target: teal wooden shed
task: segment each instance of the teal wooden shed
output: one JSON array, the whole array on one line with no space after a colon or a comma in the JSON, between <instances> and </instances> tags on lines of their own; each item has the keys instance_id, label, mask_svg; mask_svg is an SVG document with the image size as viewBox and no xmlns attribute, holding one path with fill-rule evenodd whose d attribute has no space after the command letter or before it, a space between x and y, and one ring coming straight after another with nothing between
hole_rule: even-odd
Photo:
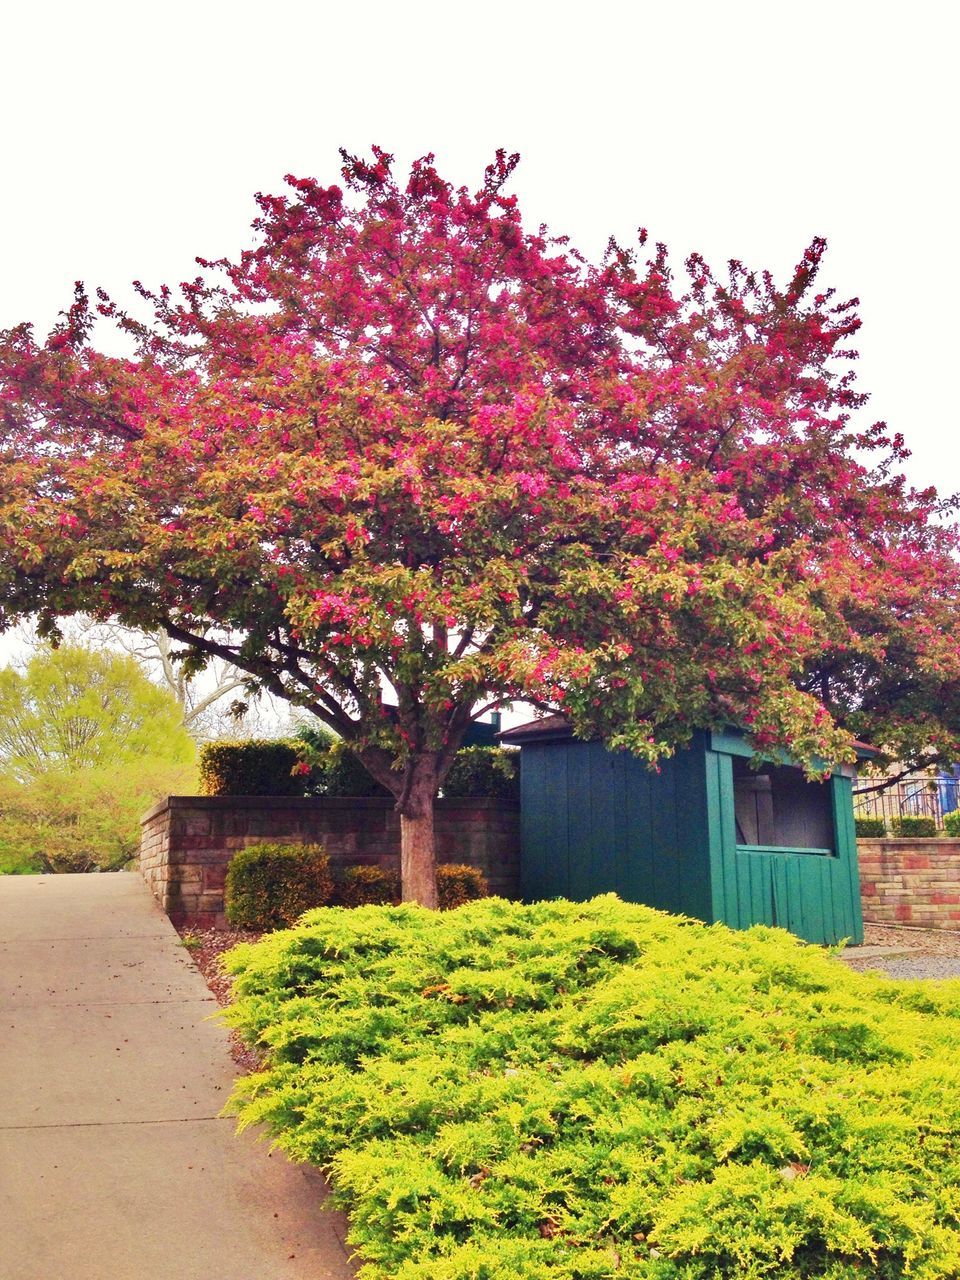
<instances>
[{"instance_id":1,"label":"teal wooden shed","mask_svg":"<svg viewBox=\"0 0 960 1280\"><path fill-rule=\"evenodd\" d=\"M853 769L844 767L822 783L807 780L797 763L784 756L751 768L752 750L737 731L697 732L691 744L660 764L659 773L626 751L610 751L601 743L575 740L566 721L555 715L501 733L500 742L521 747L521 888L526 901L562 896L579 901L610 890L630 901L738 928L760 923L782 927L813 943L862 942L863 933L852 795Z\"/></svg>"}]
</instances>

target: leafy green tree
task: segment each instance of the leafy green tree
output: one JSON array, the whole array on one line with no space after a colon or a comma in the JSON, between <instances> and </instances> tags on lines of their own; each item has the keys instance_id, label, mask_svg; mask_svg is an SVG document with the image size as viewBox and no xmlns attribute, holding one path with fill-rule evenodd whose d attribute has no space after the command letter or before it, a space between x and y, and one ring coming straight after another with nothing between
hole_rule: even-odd
<instances>
[{"instance_id":1,"label":"leafy green tree","mask_svg":"<svg viewBox=\"0 0 960 1280\"><path fill-rule=\"evenodd\" d=\"M139 818L152 804L169 793L190 793L196 788L196 771L190 764L173 764L150 758L108 769L49 770L25 784L0 775L0 873L114 871L133 860L139 843Z\"/></svg>"},{"instance_id":2,"label":"leafy green tree","mask_svg":"<svg viewBox=\"0 0 960 1280\"><path fill-rule=\"evenodd\" d=\"M118 768L151 760L154 764L185 765L193 761L195 748L189 734L182 728L182 712L173 696L151 683L132 657L108 652L93 652L77 645L37 653L22 671L9 667L0 671L0 769L14 780L27 784L49 774Z\"/></svg>"},{"instance_id":3,"label":"leafy green tree","mask_svg":"<svg viewBox=\"0 0 960 1280\"><path fill-rule=\"evenodd\" d=\"M173 694L152 684L132 657L111 652L95 652L76 645L37 653L23 669L0 669L0 872L116 870L136 855L141 814L165 794L195 789L194 743L182 725L182 711Z\"/></svg>"}]
</instances>

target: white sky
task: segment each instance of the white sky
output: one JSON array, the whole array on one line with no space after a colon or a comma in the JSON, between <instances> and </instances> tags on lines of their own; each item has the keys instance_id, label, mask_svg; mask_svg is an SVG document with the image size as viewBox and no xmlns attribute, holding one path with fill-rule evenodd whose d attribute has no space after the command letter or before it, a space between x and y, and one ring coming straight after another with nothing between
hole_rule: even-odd
<instances>
[{"instance_id":1,"label":"white sky","mask_svg":"<svg viewBox=\"0 0 960 1280\"><path fill-rule=\"evenodd\" d=\"M4 120L0 210L0 328L28 318L47 326L79 277L123 298L130 279L173 283L194 274L193 256L233 254L247 242L255 189L279 190L286 171L337 181L339 145L360 151L376 140L404 162L432 149L444 174L474 186L496 145L523 153L515 184L530 223L543 219L594 255L612 231L625 240L640 223L671 246L677 267L693 247L718 263L733 255L785 277L814 233L828 236L831 248L823 280L862 299L861 385L873 393L868 413L902 431L914 453L908 472L916 484L960 490L954 307L960 294L960 267L952 245L957 225L957 6L917 0L907 6L844 0L782 3L580 0L574 4L489 0L484 4L367 2L353 6L279 0L40 3L5 8L0 24L0 119Z\"/></svg>"},{"instance_id":2,"label":"white sky","mask_svg":"<svg viewBox=\"0 0 960 1280\"><path fill-rule=\"evenodd\" d=\"M404 160L433 149L446 175L473 184L498 144L524 154L515 182L529 219L544 219L592 253L643 223L674 248L677 265L692 247L718 262L735 255L784 276L814 233L829 237L828 282L862 299L861 382L873 394L869 412L903 431L915 453L909 472L916 483L960 490L960 446L957 441L955 301L960 293L960 267L951 246L957 223L957 6L917 0L906 6L845 0L778 3L584 0L572 4L493 0L469 5L446 2L342 4L206 0L46 3L5 7L0 27L3 146L0 263L0 327L28 318L47 325L80 277L122 296L130 279L176 282L193 274L192 257L235 252L246 242L255 189L278 190L286 171L337 181L339 145L362 150L375 140Z\"/></svg>"}]
</instances>

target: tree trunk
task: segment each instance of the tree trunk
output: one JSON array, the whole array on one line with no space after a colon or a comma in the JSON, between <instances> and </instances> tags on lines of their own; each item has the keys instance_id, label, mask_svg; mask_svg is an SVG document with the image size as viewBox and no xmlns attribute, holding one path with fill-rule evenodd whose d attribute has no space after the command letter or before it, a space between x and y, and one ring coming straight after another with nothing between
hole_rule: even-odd
<instances>
[{"instance_id":1,"label":"tree trunk","mask_svg":"<svg viewBox=\"0 0 960 1280\"><path fill-rule=\"evenodd\" d=\"M428 908L437 908L435 838L434 831L434 804L437 788L435 777L431 774L428 778L422 775L415 780L408 796L400 811L402 901L416 902Z\"/></svg>"}]
</instances>

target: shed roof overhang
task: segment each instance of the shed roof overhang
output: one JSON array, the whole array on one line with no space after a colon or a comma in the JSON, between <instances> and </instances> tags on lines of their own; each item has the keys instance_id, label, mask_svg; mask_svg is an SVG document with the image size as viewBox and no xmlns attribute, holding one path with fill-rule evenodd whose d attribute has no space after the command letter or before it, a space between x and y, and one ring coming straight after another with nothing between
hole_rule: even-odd
<instances>
[{"instance_id":1,"label":"shed roof overhang","mask_svg":"<svg viewBox=\"0 0 960 1280\"><path fill-rule=\"evenodd\" d=\"M555 714L533 720L504 731L496 736L501 743L520 747L534 743L557 742L574 739L571 723L563 715ZM741 755L754 756L754 750L746 740L746 735L740 730L732 727L710 733L710 742L713 749ZM866 760L878 755L877 750L867 744L855 740L853 744L859 760ZM787 752L777 751L771 758L786 763L789 757ZM850 772L850 766L841 766L841 772Z\"/></svg>"}]
</instances>

